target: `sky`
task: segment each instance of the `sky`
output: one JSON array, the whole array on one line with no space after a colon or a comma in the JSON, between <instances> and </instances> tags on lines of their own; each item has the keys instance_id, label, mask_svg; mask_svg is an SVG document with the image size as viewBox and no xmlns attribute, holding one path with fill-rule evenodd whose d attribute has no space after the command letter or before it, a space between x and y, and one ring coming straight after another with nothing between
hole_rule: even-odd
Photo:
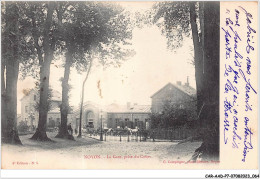
<instances>
[{"instance_id":1,"label":"sky","mask_svg":"<svg viewBox=\"0 0 260 179\"><path fill-rule=\"evenodd\" d=\"M94 65L91 70L85 85L84 101L91 101L98 104L107 105L115 102L119 104L126 104L127 102L150 105L151 103L151 96L169 82L174 83L177 81L182 81L183 85L187 80L187 76L189 76L190 85L195 88L195 70L191 62L193 52L190 50L192 45L192 39L187 38L185 39L182 47L176 50L176 52L172 52L167 49L167 40L161 33L160 29L156 26L150 26L152 27L136 28L133 31L132 46L136 53L133 57L122 63L120 67L109 67L105 69L100 65ZM70 94L70 105L78 108L81 98L81 89L83 80L87 72L80 74L74 69L72 68L69 82L72 87ZM50 79L50 86L61 93L62 92L61 83L59 80L63 75L65 69L61 66L65 59L62 58L54 62L51 66ZM34 88L34 79L28 77L24 80L18 82L18 113L21 113L21 105L20 100L23 96L22 89ZM143 11L151 7L152 3L142 3L126 2L120 5L122 5L131 11Z\"/></svg>"}]
</instances>

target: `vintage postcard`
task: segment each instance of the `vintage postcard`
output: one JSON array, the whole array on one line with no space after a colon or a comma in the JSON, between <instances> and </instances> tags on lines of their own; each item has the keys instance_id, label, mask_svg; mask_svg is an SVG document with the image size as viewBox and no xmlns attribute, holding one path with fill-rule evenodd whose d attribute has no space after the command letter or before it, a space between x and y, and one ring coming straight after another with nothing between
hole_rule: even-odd
<instances>
[{"instance_id":1,"label":"vintage postcard","mask_svg":"<svg viewBox=\"0 0 260 179\"><path fill-rule=\"evenodd\" d=\"M1 169L258 169L259 156L258 149L258 1L237 2L199 1L122 2L66 1L1 1L1 8L1 164ZM254 174L253 178L260 177Z\"/></svg>"}]
</instances>

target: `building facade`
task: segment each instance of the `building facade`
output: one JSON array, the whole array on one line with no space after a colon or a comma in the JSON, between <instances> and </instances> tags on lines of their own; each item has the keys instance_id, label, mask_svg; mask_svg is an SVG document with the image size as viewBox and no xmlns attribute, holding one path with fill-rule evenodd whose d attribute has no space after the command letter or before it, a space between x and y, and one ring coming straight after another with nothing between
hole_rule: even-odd
<instances>
[{"instance_id":1,"label":"building facade","mask_svg":"<svg viewBox=\"0 0 260 179\"><path fill-rule=\"evenodd\" d=\"M90 101L84 102L82 113L82 128L84 129L91 128L96 129L100 129L102 121L102 128L126 128L124 127L133 128L149 128L149 116L151 112L151 105L144 105L132 104L128 103L125 105L119 105L115 103L109 105L103 106L97 104ZM32 89L27 92L21 100L21 115L18 119L18 125L22 121L28 125L30 130L35 130L38 124L39 117L39 113L36 106L39 101L39 95L37 89ZM61 95L58 91L52 90L52 96L50 100L50 109L47 116L47 129L52 129L60 126L61 121L60 112L61 99ZM68 115L68 124L71 123L73 130L77 129L78 130L80 122L80 107Z\"/></svg>"},{"instance_id":2,"label":"building facade","mask_svg":"<svg viewBox=\"0 0 260 179\"><path fill-rule=\"evenodd\" d=\"M18 126L21 121L28 125L30 130L35 130L38 124L39 117L39 113L37 109L37 104L39 101L39 94L37 90L36 89L32 89L27 92L24 92L24 97L20 100L21 102L21 116L18 120ZM47 118L47 128L54 128L59 126L61 121L60 116L61 95L62 94L55 90L52 90L51 94L52 93L50 101L50 110L48 111ZM74 119L73 114L69 114L68 117L68 121L70 122Z\"/></svg>"},{"instance_id":3,"label":"building facade","mask_svg":"<svg viewBox=\"0 0 260 179\"><path fill-rule=\"evenodd\" d=\"M98 129L100 127L101 123L101 116L103 120L106 118L105 113L103 115L102 107L99 105L90 101L88 101L83 104L82 115L82 127L83 129L90 128ZM72 127L76 129L79 129L80 119L80 106L75 112L74 114L75 120L72 121ZM106 126L106 120L104 120L102 122L103 126Z\"/></svg>"},{"instance_id":4,"label":"building facade","mask_svg":"<svg viewBox=\"0 0 260 179\"><path fill-rule=\"evenodd\" d=\"M150 120L151 106L149 105L141 105L135 104L131 105L131 103L127 103L127 105L122 105L112 104L107 107L107 127L110 128L123 128L127 127L128 128L132 128L149 129L150 127Z\"/></svg>"},{"instance_id":5,"label":"building facade","mask_svg":"<svg viewBox=\"0 0 260 179\"><path fill-rule=\"evenodd\" d=\"M103 106L96 104L92 102L88 101L89 102L84 103L83 107L82 118L82 125L83 129L89 128L100 129L101 127L101 121L102 123L102 127L105 128L127 128L125 127L132 128L149 128L149 121L151 110L151 106L149 105L140 105L127 103L127 105L121 105L114 103L109 105ZM75 121L72 125L76 128L80 127L79 126L79 120L80 112L78 109L75 114L75 118L77 119Z\"/></svg>"},{"instance_id":6,"label":"building facade","mask_svg":"<svg viewBox=\"0 0 260 179\"><path fill-rule=\"evenodd\" d=\"M191 113L188 120L191 120L195 118L196 114L196 103L197 105L196 98L196 90L190 86L188 80L186 81L188 82L183 85L179 81L175 84L169 83L159 90L154 94L151 96L152 100L152 105L151 109L152 113L154 113L161 114L163 111L164 105L168 102L172 104L177 108L175 109L185 109Z\"/></svg>"}]
</instances>

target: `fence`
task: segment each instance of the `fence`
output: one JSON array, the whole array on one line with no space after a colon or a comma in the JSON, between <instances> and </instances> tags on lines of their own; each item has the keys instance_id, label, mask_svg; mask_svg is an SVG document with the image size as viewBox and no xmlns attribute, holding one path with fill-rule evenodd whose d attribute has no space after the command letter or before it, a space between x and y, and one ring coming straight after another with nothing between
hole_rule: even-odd
<instances>
[{"instance_id":1,"label":"fence","mask_svg":"<svg viewBox=\"0 0 260 179\"><path fill-rule=\"evenodd\" d=\"M131 135L130 133L119 133L116 135L110 135L105 132L102 135L102 140L105 141L115 141L126 142L124 141L131 142L135 142L150 141L154 142L159 141L171 141L182 140L195 135L195 130L193 129L179 128L177 129L159 129L147 130L139 131L136 133ZM101 136L100 132L95 134L88 134L89 137L99 140L101 139L100 134Z\"/></svg>"},{"instance_id":2,"label":"fence","mask_svg":"<svg viewBox=\"0 0 260 179\"><path fill-rule=\"evenodd\" d=\"M178 128L176 129L156 129L151 131L151 137L155 139L156 140L182 140L195 135L195 131L194 129Z\"/></svg>"}]
</instances>

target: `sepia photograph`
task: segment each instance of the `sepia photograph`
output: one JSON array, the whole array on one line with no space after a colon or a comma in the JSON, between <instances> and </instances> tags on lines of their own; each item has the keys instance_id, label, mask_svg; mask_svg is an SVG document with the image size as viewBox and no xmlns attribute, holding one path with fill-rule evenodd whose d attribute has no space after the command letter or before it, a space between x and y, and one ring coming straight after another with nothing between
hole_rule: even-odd
<instances>
[{"instance_id":1,"label":"sepia photograph","mask_svg":"<svg viewBox=\"0 0 260 179\"><path fill-rule=\"evenodd\" d=\"M220 142L224 142L220 136L220 115L224 114L220 108L223 103L220 99L220 80L223 75L220 71L220 43L222 30L220 26L220 2L203 1L120 2L92 1L1 1L1 169L175 169L212 168L218 168L221 162L220 155ZM225 130L229 125L232 132L233 121L225 122ZM244 11L239 9L240 14Z\"/></svg>"}]
</instances>

